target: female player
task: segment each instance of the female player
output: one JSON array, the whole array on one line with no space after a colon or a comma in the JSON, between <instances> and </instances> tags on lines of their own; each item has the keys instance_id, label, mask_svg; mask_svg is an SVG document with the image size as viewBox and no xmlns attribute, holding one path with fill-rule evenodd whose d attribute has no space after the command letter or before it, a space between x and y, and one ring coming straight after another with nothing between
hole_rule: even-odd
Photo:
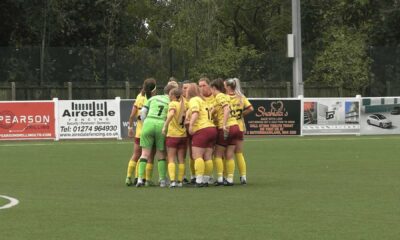
<instances>
[{"instance_id":1,"label":"female player","mask_svg":"<svg viewBox=\"0 0 400 240\"><path fill-rule=\"evenodd\" d=\"M149 99L145 105L142 110L141 117L144 122L143 125L142 132L140 140L140 145L142 148L142 153L140 158L139 171L139 177L136 186L140 187L144 185L144 172L146 168L147 162L154 144L156 148L156 154L158 158L158 163L159 181L160 187L166 187L166 176L165 143L165 137L162 133L162 129L166 118L167 117L168 107L170 101L167 95L171 89L176 87L172 85L167 85L164 89L164 95L160 95L154 96ZM156 86L154 85L152 90L149 91L155 91Z\"/></svg>"},{"instance_id":2,"label":"female player","mask_svg":"<svg viewBox=\"0 0 400 240\"><path fill-rule=\"evenodd\" d=\"M194 160L192 156L191 147L191 135L187 133L187 150L189 150L189 167L191 176L190 177L190 183L184 176L183 183L187 183L194 184L196 183L196 178L194 164ZM183 100L185 103L186 109L187 109L186 113L185 122L185 127L188 131L190 119L189 100L187 96L188 89L191 83L189 80L185 80L184 82L183 80L182 91Z\"/></svg>"},{"instance_id":3,"label":"female player","mask_svg":"<svg viewBox=\"0 0 400 240\"><path fill-rule=\"evenodd\" d=\"M231 114L235 116L238 123L241 133L240 137L237 142L235 150L235 156L239 170L241 184L247 184L246 173L246 164L245 159L243 153L243 138L245 126L243 117L254 111L253 107L249 101L242 92L240 85L240 80L237 78L232 78L225 81L225 86L227 93L230 97L231 107Z\"/></svg>"},{"instance_id":4,"label":"female player","mask_svg":"<svg viewBox=\"0 0 400 240\"><path fill-rule=\"evenodd\" d=\"M136 126L136 130L134 142L134 147L132 156L128 164L127 175L125 182L127 186L131 186L133 184L136 184L137 178L132 184L132 174L135 172L138 159L139 159L142 150L140 146L140 136L143 122L140 118L140 112L144 104L147 100L145 89L155 86L156 82L154 78L149 78L144 81L143 86L141 92L137 96L133 105L129 119L128 134L129 137L133 137L133 124L135 117L137 122ZM150 99L151 96L151 92L147 94ZM150 155L151 159L154 155ZM152 159L151 160L152 163Z\"/></svg>"},{"instance_id":5,"label":"female player","mask_svg":"<svg viewBox=\"0 0 400 240\"><path fill-rule=\"evenodd\" d=\"M185 161L187 146L187 140L186 129L184 124L186 109L185 103L183 99L182 93L182 89L178 88L174 88L169 92L169 96L170 102L168 108L168 115L162 130L162 134L167 136L166 141L167 152L168 166L168 171L170 178L170 188L178 187L182 187L182 183L184 175L185 169ZM179 159L178 160L178 179L176 183L176 177L175 175L176 171L175 158Z\"/></svg>"},{"instance_id":6,"label":"female player","mask_svg":"<svg viewBox=\"0 0 400 240\"><path fill-rule=\"evenodd\" d=\"M189 86L187 94L189 99L189 110L191 114L188 131L191 136L192 134L192 155L195 160L196 187L208 186L209 177L212 173L213 169L212 154L217 135L217 131L211 119L210 113L204 100L200 93L198 86L194 82Z\"/></svg>"},{"instance_id":7,"label":"female player","mask_svg":"<svg viewBox=\"0 0 400 240\"><path fill-rule=\"evenodd\" d=\"M233 186L233 178L235 167L235 163L233 157L235 149L238 139L240 139L240 132L238 124L235 117L231 115L230 98L225 93L224 79L215 79L210 84L212 93L215 97L215 109L217 116L217 123L218 133L217 144L215 150L215 162L221 162L223 157L225 157L226 170L227 174L227 181L226 186ZM217 185L223 184L223 173L221 169L217 169Z\"/></svg>"}]
</instances>

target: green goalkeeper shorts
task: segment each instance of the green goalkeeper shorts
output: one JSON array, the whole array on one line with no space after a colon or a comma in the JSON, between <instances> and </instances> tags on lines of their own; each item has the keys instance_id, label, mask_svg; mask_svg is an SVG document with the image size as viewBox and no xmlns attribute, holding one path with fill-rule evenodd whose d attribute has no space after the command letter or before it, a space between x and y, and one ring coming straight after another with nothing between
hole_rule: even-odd
<instances>
[{"instance_id":1,"label":"green goalkeeper shorts","mask_svg":"<svg viewBox=\"0 0 400 240\"><path fill-rule=\"evenodd\" d=\"M165 149L165 137L162 133L162 129L164 124L164 121L156 119L148 118L144 121L143 125L140 138L140 146L143 148L148 149L152 149L155 144L156 149L160 151L164 151Z\"/></svg>"}]
</instances>

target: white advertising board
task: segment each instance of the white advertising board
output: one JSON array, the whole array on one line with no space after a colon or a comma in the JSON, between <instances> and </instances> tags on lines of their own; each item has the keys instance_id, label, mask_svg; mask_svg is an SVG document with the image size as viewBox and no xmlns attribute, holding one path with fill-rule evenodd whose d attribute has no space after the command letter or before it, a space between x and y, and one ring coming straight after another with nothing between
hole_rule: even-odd
<instances>
[{"instance_id":1,"label":"white advertising board","mask_svg":"<svg viewBox=\"0 0 400 240\"><path fill-rule=\"evenodd\" d=\"M58 133L60 139L74 139L97 138L118 138L120 133L120 126L119 101L115 100L60 100L58 103Z\"/></svg>"},{"instance_id":2,"label":"white advertising board","mask_svg":"<svg viewBox=\"0 0 400 240\"><path fill-rule=\"evenodd\" d=\"M318 135L341 134L360 134L360 100L356 98L318 98L313 99L303 99L303 135Z\"/></svg>"}]
</instances>

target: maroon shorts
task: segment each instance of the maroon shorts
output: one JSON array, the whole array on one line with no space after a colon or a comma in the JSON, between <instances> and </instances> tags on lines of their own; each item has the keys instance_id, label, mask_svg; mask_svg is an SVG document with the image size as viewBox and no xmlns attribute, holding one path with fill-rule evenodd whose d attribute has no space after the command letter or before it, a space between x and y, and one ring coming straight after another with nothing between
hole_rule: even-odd
<instances>
[{"instance_id":1,"label":"maroon shorts","mask_svg":"<svg viewBox=\"0 0 400 240\"><path fill-rule=\"evenodd\" d=\"M140 138L136 138L135 136L134 143L140 146Z\"/></svg>"},{"instance_id":2,"label":"maroon shorts","mask_svg":"<svg viewBox=\"0 0 400 240\"><path fill-rule=\"evenodd\" d=\"M166 137L166 147L172 148L183 149L181 148L186 149L187 147L187 138L185 137Z\"/></svg>"},{"instance_id":3,"label":"maroon shorts","mask_svg":"<svg viewBox=\"0 0 400 240\"><path fill-rule=\"evenodd\" d=\"M241 131L240 130L238 125L234 125L229 127L229 133L227 139L224 139L224 133L223 129L218 129L218 135L217 144L223 146L232 145L236 145L237 143L237 141L243 140L243 132Z\"/></svg>"},{"instance_id":4,"label":"maroon shorts","mask_svg":"<svg viewBox=\"0 0 400 240\"><path fill-rule=\"evenodd\" d=\"M192 137L192 145L193 147L208 148L213 148L216 142L217 136L217 129L214 127L208 127L206 128L201 129L197 131L196 131Z\"/></svg>"},{"instance_id":5,"label":"maroon shorts","mask_svg":"<svg viewBox=\"0 0 400 240\"><path fill-rule=\"evenodd\" d=\"M241 132L239 128L240 134L239 139L237 140L242 141L244 141L244 133L242 130Z\"/></svg>"}]
</instances>

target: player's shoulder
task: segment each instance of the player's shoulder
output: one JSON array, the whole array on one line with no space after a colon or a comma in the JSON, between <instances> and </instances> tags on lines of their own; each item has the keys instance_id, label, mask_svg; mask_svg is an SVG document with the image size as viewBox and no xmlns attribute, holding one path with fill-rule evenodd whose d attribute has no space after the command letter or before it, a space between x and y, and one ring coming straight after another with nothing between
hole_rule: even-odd
<instances>
[{"instance_id":1,"label":"player's shoulder","mask_svg":"<svg viewBox=\"0 0 400 240\"><path fill-rule=\"evenodd\" d=\"M147 97L143 96L140 92L136 97L135 102L137 104L143 104L141 103L145 102L146 98Z\"/></svg>"},{"instance_id":2,"label":"player's shoulder","mask_svg":"<svg viewBox=\"0 0 400 240\"><path fill-rule=\"evenodd\" d=\"M177 108L180 103L181 102L175 101L170 101L168 105L169 105L170 108L174 107L172 108Z\"/></svg>"},{"instance_id":3,"label":"player's shoulder","mask_svg":"<svg viewBox=\"0 0 400 240\"><path fill-rule=\"evenodd\" d=\"M229 96L223 93L218 93L216 96L216 100L219 102L230 101L230 100Z\"/></svg>"}]
</instances>

